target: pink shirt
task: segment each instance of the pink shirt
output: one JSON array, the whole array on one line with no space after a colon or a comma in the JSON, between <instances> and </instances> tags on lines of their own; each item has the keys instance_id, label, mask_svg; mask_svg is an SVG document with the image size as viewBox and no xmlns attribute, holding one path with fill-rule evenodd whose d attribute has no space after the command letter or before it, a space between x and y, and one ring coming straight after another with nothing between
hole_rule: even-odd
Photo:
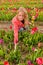
<instances>
[{"instance_id":1,"label":"pink shirt","mask_svg":"<svg viewBox=\"0 0 43 65\"><path fill-rule=\"evenodd\" d=\"M18 41L18 32L20 28L24 27L24 24L17 19L17 17L15 17L12 19L12 23L14 26L14 43L15 45Z\"/></svg>"}]
</instances>

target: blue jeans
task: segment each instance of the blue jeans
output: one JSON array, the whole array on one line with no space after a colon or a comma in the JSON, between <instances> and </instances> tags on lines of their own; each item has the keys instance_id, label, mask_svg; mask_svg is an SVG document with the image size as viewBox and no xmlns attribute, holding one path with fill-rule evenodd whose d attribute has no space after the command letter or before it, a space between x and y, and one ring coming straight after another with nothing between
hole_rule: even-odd
<instances>
[{"instance_id":1,"label":"blue jeans","mask_svg":"<svg viewBox=\"0 0 43 65\"><path fill-rule=\"evenodd\" d=\"M24 30L29 30L29 26L26 26L26 28L22 28L24 27L20 28L19 32L20 32Z\"/></svg>"},{"instance_id":2,"label":"blue jeans","mask_svg":"<svg viewBox=\"0 0 43 65\"><path fill-rule=\"evenodd\" d=\"M25 28L20 28L19 32L23 31L24 29Z\"/></svg>"}]
</instances>

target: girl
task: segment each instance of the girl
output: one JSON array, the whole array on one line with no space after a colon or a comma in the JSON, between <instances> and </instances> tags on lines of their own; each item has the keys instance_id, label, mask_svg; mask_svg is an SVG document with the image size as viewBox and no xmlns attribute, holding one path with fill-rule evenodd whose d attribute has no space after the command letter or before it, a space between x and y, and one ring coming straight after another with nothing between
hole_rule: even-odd
<instances>
[{"instance_id":1,"label":"girl","mask_svg":"<svg viewBox=\"0 0 43 65\"><path fill-rule=\"evenodd\" d=\"M15 49L16 51L16 46L18 42L18 33L19 31L27 29L28 25L32 23L29 23L28 20L28 15L26 9L22 7L21 6L17 12L17 15L12 19L12 23L14 28L14 39Z\"/></svg>"}]
</instances>

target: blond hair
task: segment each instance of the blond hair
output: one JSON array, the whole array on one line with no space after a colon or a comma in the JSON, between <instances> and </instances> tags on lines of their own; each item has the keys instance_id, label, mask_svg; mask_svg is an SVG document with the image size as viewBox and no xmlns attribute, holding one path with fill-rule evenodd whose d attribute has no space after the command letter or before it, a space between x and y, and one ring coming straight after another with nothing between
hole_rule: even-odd
<instances>
[{"instance_id":1,"label":"blond hair","mask_svg":"<svg viewBox=\"0 0 43 65\"><path fill-rule=\"evenodd\" d=\"M24 25L28 20L28 15L27 11L24 7L20 7L17 12L17 14L20 12L24 12L24 18L25 22Z\"/></svg>"}]
</instances>

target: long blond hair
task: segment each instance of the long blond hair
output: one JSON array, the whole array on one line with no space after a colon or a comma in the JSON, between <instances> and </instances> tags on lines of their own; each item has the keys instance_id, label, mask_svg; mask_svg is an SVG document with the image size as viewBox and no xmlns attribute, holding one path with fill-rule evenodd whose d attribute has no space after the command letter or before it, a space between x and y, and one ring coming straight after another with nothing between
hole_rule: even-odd
<instances>
[{"instance_id":1,"label":"long blond hair","mask_svg":"<svg viewBox=\"0 0 43 65\"><path fill-rule=\"evenodd\" d=\"M24 7L20 7L17 12L17 14L20 12L24 12L24 18L25 22L24 22L25 24L27 20L28 22L28 15L27 11Z\"/></svg>"}]
</instances>

